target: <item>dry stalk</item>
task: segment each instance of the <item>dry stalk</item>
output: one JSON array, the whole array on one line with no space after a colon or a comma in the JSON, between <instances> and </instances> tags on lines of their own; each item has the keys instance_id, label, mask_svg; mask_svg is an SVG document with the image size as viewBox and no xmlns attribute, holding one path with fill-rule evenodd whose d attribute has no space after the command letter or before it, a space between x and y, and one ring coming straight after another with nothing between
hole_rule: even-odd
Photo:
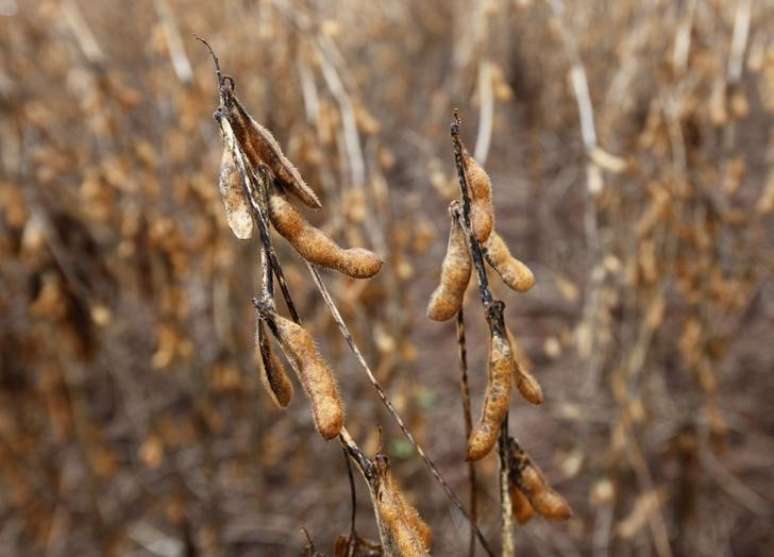
<instances>
[{"instance_id":1,"label":"dry stalk","mask_svg":"<svg viewBox=\"0 0 774 557\"><path fill-rule=\"evenodd\" d=\"M447 496L463 515L475 531L476 536L488 555L493 555L488 543L470 515L465 509L460 499L447 483L434 463L418 443L390 401L358 347L320 275L314 266L306 262L308 269L330 312L347 344L366 373L370 382L384 405L401 430L405 437L430 470L432 475L445 491Z\"/></svg>"},{"instance_id":2,"label":"dry stalk","mask_svg":"<svg viewBox=\"0 0 774 557\"><path fill-rule=\"evenodd\" d=\"M465 439L469 439L472 429L470 391L468 379L468 371L464 316L464 312L461 307L457 313L456 326L458 349L460 364L460 389L463 407L463 413L465 433ZM468 461L469 499L471 522L471 528L468 553L470 557L475 556L475 531L474 526L477 522L477 490L475 465L473 461Z\"/></svg>"},{"instance_id":3,"label":"dry stalk","mask_svg":"<svg viewBox=\"0 0 774 557\"><path fill-rule=\"evenodd\" d=\"M260 319L266 320L270 330L279 338L276 324L271 316L275 311L272 288L272 275L276 276L293 323L299 324L300 320L272 244L268 226L269 218L269 185L271 180L268 170L261 166L254 170L249 164L226 109L233 93L234 85L233 79L222 75L218 60L206 41L199 39L209 50L215 64L219 90L220 106L215 114L225 142L241 175L245 198L249 200L252 214L260 233L262 260L262 274L261 297L252 299ZM471 524L478 538L488 555L493 555L485 538L470 517L459 499L441 475L434 463L417 442L390 401L362 355L328 290L316 269L310 262L305 260L314 281L348 345L365 371L383 403L400 427L404 435L429 468L449 498ZM369 461L358 447L343 425L337 429L339 437L366 480L373 497L375 492L373 488L373 473L369 471ZM288 351L285 343L280 343L287 360L298 376L303 377L300 368L298 355ZM383 546L385 542L384 527L380 524ZM350 483L354 500L354 484ZM354 533L354 521L351 528Z\"/></svg>"},{"instance_id":4,"label":"dry stalk","mask_svg":"<svg viewBox=\"0 0 774 557\"><path fill-rule=\"evenodd\" d=\"M469 249L478 280L480 298L486 313L491 335L496 335L507 340L507 335L503 317L504 304L494 299L491 293L484 264L484 256L482 248L472 231L471 222L471 199L464 147L460 138L460 115L455 111L451 132L455 162L462 201L462 210L456 209L456 217L466 234ZM500 486L502 549L502 556L507 557L514 555L513 530L510 495L508 487L509 463L507 456L508 422L508 414L506 413L501 425L498 441L498 453L500 469Z\"/></svg>"}]
</instances>

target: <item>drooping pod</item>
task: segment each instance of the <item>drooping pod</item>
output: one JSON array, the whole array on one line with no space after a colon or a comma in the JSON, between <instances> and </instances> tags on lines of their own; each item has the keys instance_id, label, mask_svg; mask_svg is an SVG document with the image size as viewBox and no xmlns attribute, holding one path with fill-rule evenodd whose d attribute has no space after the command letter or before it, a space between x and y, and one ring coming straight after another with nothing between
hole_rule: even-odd
<instances>
[{"instance_id":1,"label":"drooping pod","mask_svg":"<svg viewBox=\"0 0 774 557\"><path fill-rule=\"evenodd\" d=\"M230 149L226 147L223 152L221 163L218 186L224 206L227 222L235 236L240 239L248 239L252 236L253 224L249 202L245 197L242 182L242 178L234 160Z\"/></svg>"},{"instance_id":2,"label":"drooping pod","mask_svg":"<svg viewBox=\"0 0 774 557\"><path fill-rule=\"evenodd\" d=\"M384 544L388 555L393 555L405 557L418 557L428 555L432 539L431 531L428 525L423 521L414 507L408 503L391 473L388 460L384 455L377 455L374 461L377 476L375 492L376 510Z\"/></svg>"},{"instance_id":3,"label":"drooping pod","mask_svg":"<svg viewBox=\"0 0 774 557\"><path fill-rule=\"evenodd\" d=\"M453 202L450 208L451 223L447 251L442 264L440 283L431 296L426 315L431 319L438 321L445 321L457 314L463 304L465 292L471 277L472 263L468 250L465 234L456 217L454 208L457 202Z\"/></svg>"},{"instance_id":4,"label":"drooping pod","mask_svg":"<svg viewBox=\"0 0 774 557\"><path fill-rule=\"evenodd\" d=\"M500 276L505 284L512 289L519 292L524 292L530 289L535 283L535 278L533 273L526 265L516 258L512 256L507 246L501 237L494 230L485 245L485 251L487 260L490 264Z\"/></svg>"},{"instance_id":5,"label":"drooping pod","mask_svg":"<svg viewBox=\"0 0 774 557\"><path fill-rule=\"evenodd\" d=\"M510 329L506 328L506 330L513 356L514 362L514 380L516 387L524 399L533 404L538 405L542 404L544 399L542 389L539 383L529 370L519 359L518 354L519 350L517 348L518 344Z\"/></svg>"},{"instance_id":6,"label":"drooping pod","mask_svg":"<svg viewBox=\"0 0 774 557\"><path fill-rule=\"evenodd\" d=\"M518 487L514 482L510 481L509 486L510 495L512 506L513 514L520 524L525 524L533 517L535 512L527 497Z\"/></svg>"},{"instance_id":7,"label":"drooping pod","mask_svg":"<svg viewBox=\"0 0 774 557\"><path fill-rule=\"evenodd\" d=\"M479 460L488 454L495 444L503 421L507 414L510 403L514 371L514 362L510 346L506 336L494 333L490 337L488 372L488 379L485 396L480 419L472 431L468 441L467 454L467 460Z\"/></svg>"},{"instance_id":8,"label":"drooping pod","mask_svg":"<svg viewBox=\"0 0 774 557\"><path fill-rule=\"evenodd\" d=\"M232 127L239 143L242 147L251 165L255 168L263 164L270 169L274 177L282 186L286 190L290 192L306 205L312 208L320 208L322 204L316 194L305 182L296 168L284 155L278 143L273 136L267 129L256 122L246 111L233 93L233 81L227 79L228 87L221 86L221 93L225 107L225 115Z\"/></svg>"},{"instance_id":9,"label":"drooping pod","mask_svg":"<svg viewBox=\"0 0 774 557\"><path fill-rule=\"evenodd\" d=\"M470 215L472 232L479 243L486 243L494 229L494 207L492 197L492 187L490 178L486 172L466 150L464 154L471 199Z\"/></svg>"},{"instance_id":10,"label":"drooping pod","mask_svg":"<svg viewBox=\"0 0 774 557\"><path fill-rule=\"evenodd\" d=\"M292 360L300 375L300 380L306 393L310 400L317 429L325 439L332 439L338 435L343 424L344 416L344 409L335 377L319 352L313 338L309 332L300 325L275 313L273 319L276 329L276 334L286 353Z\"/></svg>"},{"instance_id":11,"label":"drooping pod","mask_svg":"<svg viewBox=\"0 0 774 557\"><path fill-rule=\"evenodd\" d=\"M526 497L533 508L542 516L550 520L566 520L572 516L572 511L566 500L548 485L539 468L513 438L509 438L508 453L509 451L510 482L518 488Z\"/></svg>"},{"instance_id":12,"label":"drooping pod","mask_svg":"<svg viewBox=\"0 0 774 557\"><path fill-rule=\"evenodd\" d=\"M259 371L262 384L272 400L278 407L285 408L292 399L294 388L288 377L284 366L273 350L267 333L264 321L258 320L255 343L256 357L259 363Z\"/></svg>"},{"instance_id":13,"label":"drooping pod","mask_svg":"<svg viewBox=\"0 0 774 557\"><path fill-rule=\"evenodd\" d=\"M361 248L355 248L343 249L320 230L307 222L298 210L294 208L282 194L273 191L269 200L269 217L276 230L291 244L302 257L312 263L337 270L353 278L368 278L374 275L380 270L383 263L381 259L371 251Z\"/></svg>"}]
</instances>

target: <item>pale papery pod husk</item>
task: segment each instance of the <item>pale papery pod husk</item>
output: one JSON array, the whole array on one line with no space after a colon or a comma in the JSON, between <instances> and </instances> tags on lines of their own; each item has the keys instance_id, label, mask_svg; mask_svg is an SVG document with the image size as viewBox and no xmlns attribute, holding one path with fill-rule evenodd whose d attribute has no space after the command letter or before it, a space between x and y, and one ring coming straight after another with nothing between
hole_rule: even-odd
<instances>
[{"instance_id":1,"label":"pale papery pod husk","mask_svg":"<svg viewBox=\"0 0 774 557\"><path fill-rule=\"evenodd\" d=\"M239 239L248 239L252 237L253 227L253 221L249 202L245 196L241 175L229 148L224 148L221 163L218 187L224 207L227 222L235 236Z\"/></svg>"}]
</instances>

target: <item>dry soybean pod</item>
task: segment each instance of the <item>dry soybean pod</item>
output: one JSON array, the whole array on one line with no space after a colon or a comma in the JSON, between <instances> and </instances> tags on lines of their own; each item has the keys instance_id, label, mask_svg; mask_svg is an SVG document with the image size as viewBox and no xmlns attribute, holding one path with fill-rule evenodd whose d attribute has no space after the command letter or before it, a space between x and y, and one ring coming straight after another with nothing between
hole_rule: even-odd
<instances>
[{"instance_id":1,"label":"dry soybean pod","mask_svg":"<svg viewBox=\"0 0 774 557\"><path fill-rule=\"evenodd\" d=\"M294 390L283 365L272 349L264 321L259 319L257 326L255 344L257 358L259 363L261 382L272 400L278 407L285 408L292 399Z\"/></svg>"},{"instance_id":2,"label":"dry soybean pod","mask_svg":"<svg viewBox=\"0 0 774 557\"><path fill-rule=\"evenodd\" d=\"M233 80L225 77L221 90L226 116L234 131L240 145L242 145L249 161L255 169L262 164L267 166L278 181L289 191L306 205L312 208L320 208L322 205L314 191L307 185L296 168L284 155L278 143L270 132L258 123L248 114L235 95Z\"/></svg>"},{"instance_id":3,"label":"dry soybean pod","mask_svg":"<svg viewBox=\"0 0 774 557\"><path fill-rule=\"evenodd\" d=\"M514 361L507 337L494 331L490 336L488 375L488 382L480 419L472 431L468 441L467 460L479 460L488 454L496 443L502 422L507 414L510 402L513 379L513 372Z\"/></svg>"},{"instance_id":4,"label":"dry soybean pod","mask_svg":"<svg viewBox=\"0 0 774 557\"><path fill-rule=\"evenodd\" d=\"M510 495L512 504L513 513L517 520L521 524L525 524L534 516L535 512L526 495L513 482L509 482Z\"/></svg>"},{"instance_id":5,"label":"dry soybean pod","mask_svg":"<svg viewBox=\"0 0 774 557\"><path fill-rule=\"evenodd\" d=\"M397 483L390 472L388 459L382 454L376 456L374 462L378 476L378 482L376 490L376 511L384 530L387 554L405 557L416 557L428 555L431 538L430 530L426 523L420 518L416 509L407 503Z\"/></svg>"},{"instance_id":6,"label":"dry soybean pod","mask_svg":"<svg viewBox=\"0 0 774 557\"><path fill-rule=\"evenodd\" d=\"M332 439L338 435L343 424L344 411L336 380L332 372L320 354L312 336L300 325L275 313L273 319L276 329L276 334L286 353L293 361L300 375L300 380L311 402L315 421L319 433L326 439Z\"/></svg>"},{"instance_id":7,"label":"dry soybean pod","mask_svg":"<svg viewBox=\"0 0 774 557\"><path fill-rule=\"evenodd\" d=\"M239 239L251 239L253 228L253 222L248 201L245 197L242 185L242 179L235 163L230 149L225 146L222 157L218 186L224 206L227 222L235 236Z\"/></svg>"},{"instance_id":8,"label":"dry soybean pod","mask_svg":"<svg viewBox=\"0 0 774 557\"><path fill-rule=\"evenodd\" d=\"M542 472L512 437L509 441L509 452L511 475L510 479L524 494L535 511L545 518L551 520L566 520L572 516L572 511L567 501L547 484Z\"/></svg>"},{"instance_id":9,"label":"dry soybean pod","mask_svg":"<svg viewBox=\"0 0 774 557\"><path fill-rule=\"evenodd\" d=\"M431 319L438 321L445 321L457 314L463 304L466 289L470 280L472 269L472 263L463 229L455 217L455 207L459 203L455 201L449 207L450 221L450 230L447 251L442 264L440 283L432 295L427 310L427 316Z\"/></svg>"},{"instance_id":10,"label":"dry soybean pod","mask_svg":"<svg viewBox=\"0 0 774 557\"><path fill-rule=\"evenodd\" d=\"M370 251L362 248L343 249L320 230L307 222L300 213L288 201L281 193L272 192L269 201L269 217L276 230L291 244L302 257L311 263L336 270L354 278L368 278L376 274L381 268L383 262L377 255Z\"/></svg>"},{"instance_id":11,"label":"dry soybean pod","mask_svg":"<svg viewBox=\"0 0 774 557\"><path fill-rule=\"evenodd\" d=\"M542 404L544 399L541 386L525 365L524 366L518 357L518 352L521 352L517 348L518 344L510 329L506 328L506 330L513 356L514 362L514 380L517 388L524 399L533 404L538 405Z\"/></svg>"},{"instance_id":12,"label":"dry soybean pod","mask_svg":"<svg viewBox=\"0 0 774 557\"><path fill-rule=\"evenodd\" d=\"M512 256L506 244L497 232L493 231L485 245L486 257L488 262L500 276L505 284L510 288L519 292L524 292L528 290L533 286L535 281L534 274L526 265L516 258Z\"/></svg>"},{"instance_id":13,"label":"dry soybean pod","mask_svg":"<svg viewBox=\"0 0 774 557\"><path fill-rule=\"evenodd\" d=\"M470 154L465 149L464 153L471 198L471 208L470 212L471 222L471 228L476 239L480 243L485 243L490 236L494 229L494 211L491 180L486 172Z\"/></svg>"}]
</instances>

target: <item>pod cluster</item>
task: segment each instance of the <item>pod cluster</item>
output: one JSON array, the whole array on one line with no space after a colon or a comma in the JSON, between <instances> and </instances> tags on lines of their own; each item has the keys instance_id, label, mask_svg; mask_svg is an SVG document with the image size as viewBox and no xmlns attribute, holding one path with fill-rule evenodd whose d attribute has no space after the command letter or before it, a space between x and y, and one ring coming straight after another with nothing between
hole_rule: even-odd
<instances>
[{"instance_id":1,"label":"pod cluster","mask_svg":"<svg viewBox=\"0 0 774 557\"><path fill-rule=\"evenodd\" d=\"M383 263L377 255L363 248L342 249L321 230L310 224L287 198L291 196L309 208L317 209L323 206L316 194L305 182L296 168L284 155L278 143L269 131L258 123L247 113L229 87L220 92L224 97L218 117L227 119L245 159L248 172L256 172L258 168L266 171L270 177L274 187L269 195L268 212L270 221L274 227L304 259L316 265L336 270L353 278L369 278L379 272ZM258 200L250 200L250 193L236 164L231 148L227 145L222 156L219 186L228 224L237 238L248 239L253 235L253 214L252 207Z\"/></svg>"},{"instance_id":2,"label":"pod cluster","mask_svg":"<svg viewBox=\"0 0 774 557\"><path fill-rule=\"evenodd\" d=\"M457 199L449 205L450 227L447 249L442 265L439 284L432 294L427 309L428 318L438 321L446 321L457 315L463 307L465 294L471 279L473 267L472 244L477 243L484 261L493 269L507 286L516 292L525 292L535 284L534 274L525 264L511 254L505 242L495 229L495 219L491 180L486 171L463 147L462 158L469 197L469 230L466 229L462 204ZM509 330L495 330L490 319L490 332L487 383L481 415L468 440L467 460L478 460L489 454L496 442L503 421L507 415L513 387L517 389L525 400L533 404L541 404L543 400L542 390L536 379L514 354L515 340ZM502 322L502 307L497 321Z\"/></svg>"},{"instance_id":3,"label":"pod cluster","mask_svg":"<svg viewBox=\"0 0 774 557\"><path fill-rule=\"evenodd\" d=\"M513 438L509 438L508 449L508 456L510 463L509 487L514 515L521 524L530 520L536 512L547 519L556 521L567 520L572 516L572 511L567 501L548 484L542 472L529 456Z\"/></svg>"},{"instance_id":4,"label":"pod cluster","mask_svg":"<svg viewBox=\"0 0 774 557\"><path fill-rule=\"evenodd\" d=\"M256 350L260 357L262 372L261 377L263 386L276 405L283 408L291 401L293 389L282 364L273 352L266 331L266 326L271 329L292 367L296 372L305 393L310 401L316 428L323 438L332 439L340 433L344 419L344 405L340 395L337 381L330 367L320 353L312 336L303 326L278 314L274 310L260 305L256 339Z\"/></svg>"}]
</instances>

